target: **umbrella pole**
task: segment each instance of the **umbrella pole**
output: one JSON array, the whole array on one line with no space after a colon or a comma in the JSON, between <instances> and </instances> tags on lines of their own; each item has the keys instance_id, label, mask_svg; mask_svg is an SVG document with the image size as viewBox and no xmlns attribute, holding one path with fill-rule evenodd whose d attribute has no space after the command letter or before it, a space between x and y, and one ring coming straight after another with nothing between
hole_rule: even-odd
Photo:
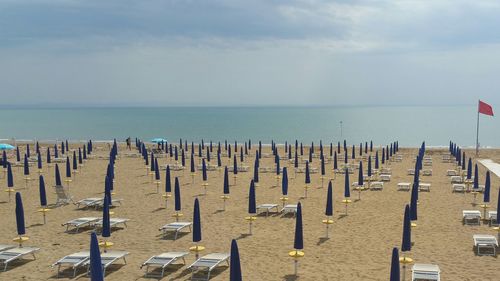
<instances>
[{"instance_id":1,"label":"umbrella pole","mask_svg":"<svg viewBox=\"0 0 500 281\"><path fill-rule=\"evenodd\" d=\"M160 181L156 181L157 192L156 192L158 195L159 191Z\"/></svg>"}]
</instances>

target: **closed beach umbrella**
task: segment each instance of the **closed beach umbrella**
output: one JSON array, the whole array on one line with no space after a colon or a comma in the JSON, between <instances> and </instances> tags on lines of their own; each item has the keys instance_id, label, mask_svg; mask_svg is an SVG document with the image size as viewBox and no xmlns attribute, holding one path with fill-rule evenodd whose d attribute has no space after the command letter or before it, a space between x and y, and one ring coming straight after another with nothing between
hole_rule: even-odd
<instances>
[{"instance_id":1,"label":"closed beach umbrella","mask_svg":"<svg viewBox=\"0 0 500 281\"><path fill-rule=\"evenodd\" d=\"M348 169L345 169L345 182L344 197L346 198L350 198L350 190L349 185L350 187L349 180L349 176Z\"/></svg>"},{"instance_id":2,"label":"closed beach umbrella","mask_svg":"<svg viewBox=\"0 0 500 281\"><path fill-rule=\"evenodd\" d=\"M191 173L195 173L195 168L194 155L192 152L191 154L190 169Z\"/></svg>"},{"instance_id":3,"label":"closed beach umbrella","mask_svg":"<svg viewBox=\"0 0 500 281\"><path fill-rule=\"evenodd\" d=\"M76 151L73 151L73 170L77 170L77 164L78 166L77 162Z\"/></svg>"},{"instance_id":4,"label":"closed beach umbrella","mask_svg":"<svg viewBox=\"0 0 500 281\"><path fill-rule=\"evenodd\" d=\"M197 197L194 202L193 222L192 241L196 243L196 242L200 242L202 239L201 224L201 220L199 202Z\"/></svg>"},{"instance_id":5,"label":"closed beach umbrella","mask_svg":"<svg viewBox=\"0 0 500 281\"><path fill-rule=\"evenodd\" d=\"M21 161L20 155L20 151L18 145L16 148L16 161L19 162Z\"/></svg>"},{"instance_id":6,"label":"closed beach umbrella","mask_svg":"<svg viewBox=\"0 0 500 281\"><path fill-rule=\"evenodd\" d=\"M483 202L486 203L490 202L490 172L488 171L486 172L485 187L483 197ZM497 211L498 213L498 210Z\"/></svg>"},{"instance_id":7,"label":"closed beach umbrella","mask_svg":"<svg viewBox=\"0 0 500 281\"><path fill-rule=\"evenodd\" d=\"M230 281L242 281L242 275L240 261L239 252L236 240L234 238L231 243L230 262Z\"/></svg>"},{"instance_id":8,"label":"closed beach umbrella","mask_svg":"<svg viewBox=\"0 0 500 281\"><path fill-rule=\"evenodd\" d=\"M497 214L496 219L497 223L499 223L500 225L500 190L499 188L497 203Z\"/></svg>"},{"instance_id":9,"label":"closed beach umbrella","mask_svg":"<svg viewBox=\"0 0 500 281\"><path fill-rule=\"evenodd\" d=\"M207 169L205 159L202 159L202 179L203 181L207 181Z\"/></svg>"},{"instance_id":10,"label":"closed beach umbrella","mask_svg":"<svg viewBox=\"0 0 500 281\"><path fill-rule=\"evenodd\" d=\"M358 182L358 186L362 186L364 185L363 172L363 167L362 162L361 160L359 165Z\"/></svg>"},{"instance_id":11,"label":"closed beach umbrella","mask_svg":"<svg viewBox=\"0 0 500 281\"><path fill-rule=\"evenodd\" d=\"M104 197L103 207L102 222L102 231L101 236L107 238L108 236L109 238L111 234L110 223L109 204L109 200L110 200L106 194Z\"/></svg>"},{"instance_id":12,"label":"closed beach umbrella","mask_svg":"<svg viewBox=\"0 0 500 281\"><path fill-rule=\"evenodd\" d=\"M233 174L236 175L238 174L238 170L237 161L236 155L234 155L233 160Z\"/></svg>"},{"instance_id":13,"label":"closed beach umbrella","mask_svg":"<svg viewBox=\"0 0 500 281\"><path fill-rule=\"evenodd\" d=\"M242 149L240 149L240 162L244 162L244 153Z\"/></svg>"},{"instance_id":14,"label":"closed beach umbrella","mask_svg":"<svg viewBox=\"0 0 500 281\"><path fill-rule=\"evenodd\" d=\"M28 157L25 153L24 158L24 175L27 175L25 176L29 175L30 172L29 169Z\"/></svg>"},{"instance_id":15,"label":"closed beach umbrella","mask_svg":"<svg viewBox=\"0 0 500 281\"><path fill-rule=\"evenodd\" d=\"M370 152L374 151L373 150L373 141L370 141Z\"/></svg>"},{"instance_id":16,"label":"closed beach umbrella","mask_svg":"<svg viewBox=\"0 0 500 281\"><path fill-rule=\"evenodd\" d=\"M469 181L472 177L472 163L471 158L468 159L467 172L467 178Z\"/></svg>"},{"instance_id":17,"label":"closed beach umbrella","mask_svg":"<svg viewBox=\"0 0 500 281\"><path fill-rule=\"evenodd\" d=\"M404 252L411 251L411 226L410 211L410 207L406 204L405 208L403 224L403 229L402 242L401 251Z\"/></svg>"},{"instance_id":18,"label":"closed beach umbrella","mask_svg":"<svg viewBox=\"0 0 500 281\"><path fill-rule=\"evenodd\" d=\"M62 183L60 174L58 164L56 164L55 167L55 178L56 186L62 186Z\"/></svg>"},{"instance_id":19,"label":"closed beach umbrella","mask_svg":"<svg viewBox=\"0 0 500 281\"><path fill-rule=\"evenodd\" d=\"M220 151L218 151L217 154L217 166L220 167L222 166L221 155Z\"/></svg>"},{"instance_id":20,"label":"closed beach umbrella","mask_svg":"<svg viewBox=\"0 0 500 281\"><path fill-rule=\"evenodd\" d=\"M31 156L30 153L30 147L28 143L26 146L26 154L28 158Z\"/></svg>"},{"instance_id":21,"label":"closed beach umbrella","mask_svg":"<svg viewBox=\"0 0 500 281\"><path fill-rule=\"evenodd\" d=\"M171 188L171 176L170 169L169 165L167 165L166 170L166 178L165 176L166 180L165 191L166 193L170 193L172 189Z\"/></svg>"},{"instance_id":22,"label":"closed beach umbrella","mask_svg":"<svg viewBox=\"0 0 500 281\"><path fill-rule=\"evenodd\" d=\"M41 174L39 177L39 186L40 204L42 206L47 206L47 202L45 186L44 178Z\"/></svg>"},{"instance_id":23,"label":"closed beach umbrella","mask_svg":"<svg viewBox=\"0 0 500 281\"><path fill-rule=\"evenodd\" d=\"M279 176L281 171L280 167L280 163L279 156L280 155L276 154L276 175Z\"/></svg>"},{"instance_id":24,"label":"closed beach umbrella","mask_svg":"<svg viewBox=\"0 0 500 281\"><path fill-rule=\"evenodd\" d=\"M306 185L311 183L310 175L309 166L309 162L306 162L305 178L305 183Z\"/></svg>"},{"instance_id":25,"label":"closed beach umbrella","mask_svg":"<svg viewBox=\"0 0 500 281\"><path fill-rule=\"evenodd\" d=\"M2 154L2 166L5 170L7 167L7 163L8 161L7 156L5 150L4 150Z\"/></svg>"},{"instance_id":26,"label":"closed beach umbrella","mask_svg":"<svg viewBox=\"0 0 500 281\"><path fill-rule=\"evenodd\" d=\"M297 205L296 221L295 232L294 245L294 249L299 250L303 249L303 232L302 217L301 204L300 201Z\"/></svg>"},{"instance_id":27,"label":"closed beach umbrella","mask_svg":"<svg viewBox=\"0 0 500 281\"><path fill-rule=\"evenodd\" d=\"M283 170L282 187L282 194L283 196L287 196L288 192L288 180L287 171L287 167L284 167Z\"/></svg>"},{"instance_id":28,"label":"closed beach umbrella","mask_svg":"<svg viewBox=\"0 0 500 281\"><path fill-rule=\"evenodd\" d=\"M333 187L332 186L332 182L330 181L328 185L327 198L325 213L326 216L333 216L333 195L332 191Z\"/></svg>"},{"instance_id":29,"label":"closed beach umbrella","mask_svg":"<svg viewBox=\"0 0 500 281\"><path fill-rule=\"evenodd\" d=\"M385 164L385 149L383 146L382 151L382 156L381 163L382 165Z\"/></svg>"},{"instance_id":30,"label":"closed beach umbrella","mask_svg":"<svg viewBox=\"0 0 500 281\"><path fill-rule=\"evenodd\" d=\"M417 220L417 212L418 202L417 204L418 196L418 185L413 185L411 193L410 208L410 220L415 221Z\"/></svg>"},{"instance_id":31,"label":"closed beach umbrella","mask_svg":"<svg viewBox=\"0 0 500 281\"><path fill-rule=\"evenodd\" d=\"M39 152L37 155L37 167L40 171L42 168L42 160L41 155Z\"/></svg>"},{"instance_id":32,"label":"closed beach umbrella","mask_svg":"<svg viewBox=\"0 0 500 281\"><path fill-rule=\"evenodd\" d=\"M260 182L259 181L259 172L258 159L255 160L254 168L254 172L253 181L256 183Z\"/></svg>"},{"instance_id":33,"label":"closed beach umbrella","mask_svg":"<svg viewBox=\"0 0 500 281\"><path fill-rule=\"evenodd\" d=\"M256 203L255 186L253 180L251 180L249 191L248 211L249 214L256 214Z\"/></svg>"},{"instance_id":34,"label":"closed beach umbrella","mask_svg":"<svg viewBox=\"0 0 500 281\"><path fill-rule=\"evenodd\" d=\"M321 159L321 174L323 177L326 173L325 168L325 163L324 156L322 156Z\"/></svg>"},{"instance_id":35,"label":"closed beach umbrella","mask_svg":"<svg viewBox=\"0 0 500 281\"><path fill-rule=\"evenodd\" d=\"M224 172L223 190L223 194L229 194L229 185L228 170L226 165Z\"/></svg>"},{"instance_id":36,"label":"closed beach umbrella","mask_svg":"<svg viewBox=\"0 0 500 281\"><path fill-rule=\"evenodd\" d=\"M368 162L367 173L368 177L371 177L372 175L372 165L371 154L368 158Z\"/></svg>"},{"instance_id":37,"label":"closed beach umbrella","mask_svg":"<svg viewBox=\"0 0 500 281\"><path fill-rule=\"evenodd\" d=\"M51 158L50 149L51 148L47 147L46 160L46 161L49 165L51 162Z\"/></svg>"},{"instance_id":38,"label":"closed beach umbrella","mask_svg":"<svg viewBox=\"0 0 500 281\"><path fill-rule=\"evenodd\" d=\"M379 168L379 159L378 152L377 150L375 157L375 169L378 170Z\"/></svg>"},{"instance_id":39,"label":"closed beach umbrella","mask_svg":"<svg viewBox=\"0 0 500 281\"><path fill-rule=\"evenodd\" d=\"M70 163L69 156L67 156L66 167L66 177L69 178L71 177L71 167Z\"/></svg>"},{"instance_id":40,"label":"closed beach umbrella","mask_svg":"<svg viewBox=\"0 0 500 281\"><path fill-rule=\"evenodd\" d=\"M301 141L300 146L300 155L303 156L304 154L303 149L303 145Z\"/></svg>"},{"instance_id":41,"label":"closed beach umbrella","mask_svg":"<svg viewBox=\"0 0 500 281\"><path fill-rule=\"evenodd\" d=\"M61 142L61 153L64 154L65 154L65 146L64 142Z\"/></svg>"},{"instance_id":42,"label":"closed beach umbrella","mask_svg":"<svg viewBox=\"0 0 500 281\"><path fill-rule=\"evenodd\" d=\"M160 181L160 174L158 162L156 157L155 159L155 179L156 181Z\"/></svg>"},{"instance_id":43,"label":"closed beach umbrella","mask_svg":"<svg viewBox=\"0 0 500 281\"><path fill-rule=\"evenodd\" d=\"M295 150L294 157L294 167L297 168L298 168L299 165L298 156L297 150Z\"/></svg>"},{"instance_id":44,"label":"closed beach umbrella","mask_svg":"<svg viewBox=\"0 0 500 281\"><path fill-rule=\"evenodd\" d=\"M150 172L154 172L155 170L155 157L153 152L151 152L150 165Z\"/></svg>"},{"instance_id":45,"label":"closed beach umbrella","mask_svg":"<svg viewBox=\"0 0 500 281\"><path fill-rule=\"evenodd\" d=\"M347 164L348 162L348 155L347 150L344 150L344 163Z\"/></svg>"},{"instance_id":46,"label":"closed beach umbrella","mask_svg":"<svg viewBox=\"0 0 500 281\"><path fill-rule=\"evenodd\" d=\"M397 248L395 246L392 251L391 266L390 277L390 281L400 281L400 274L399 257L399 253Z\"/></svg>"},{"instance_id":47,"label":"closed beach umbrella","mask_svg":"<svg viewBox=\"0 0 500 281\"><path fill-rule=\"evenodd\" d=\"M10 187L14 187L14 182L13 177L12 168L10 163L7 163L7 185L10 189Z\"/></svg>"},{"instance_id":48,"label":"closed beach umbrella","mask_svg":"<svg viewBox=\"0 0 500 281\"><path fill-rule=\"evenodd\" d=\"M21 236L25 234L25 229L24 212L22 200L20 192L16 192L16 203L15 212L16 216L17 232L19 236Z\"/></svg>"},{"instance_id":49,"label":"closed beach umbrella","mask_svg":"<svg viewBox=\"0 0 500 281\"><path fill-rule=\"evenodd\" d=\"M353 143L352 147L352 151L351 149L352 155L352 159L355 159L355 146Z\"/></svg>"},{"instance_id":50,"label":"closed beach umbrella","mask_svg":"<svg viewBox=\"0 0 500 281\"><path fill-rule=\"evenodd\" d=\"M338 168L337 156L337 152L334 152L334 157L333 162L334 160L333 166L334 170L337 170Z\"/></svg>"},{"instance_id":51,"label":"closed beach umbrella","mask_svg":"<svg viewBox=\"0 0 500 281\"><path fill-rule=\"evenodd\" d=\"M78 149L78 160L79 164L83 164L83 162L82 151L80 147Z\"/></svg>"},{"instance_id":52,"label":"closed beach umbrella","mask_svg":"<svg viewBox=\"0 0 500 281\"><path fill-rule=\"evenodd\" d=\"M473 188L477 190L479 188L478 179L479 175L478 177L478 168L477 164L475 164L474 171L474 179Z\"/></svg>"},{"instance_id":53,"label":"closed beach umbrella","mask_svg":"<svg viewBox=\"0 0 500 281\"><path fill-rule=\"evenodd\" d=\"M181 150L181 164L184 168L186 166L185 163L185 155L184 150Z\"/></svg>"},{"instance_id":54,"label":"closed beach umbrella","mask_svg":"<svg viewBox=\"0 0 500 281\"><path fill-rule=\"evenodd\" d=\"M174 157L175 161L178 161L178 150L177 146L175 146L174 153Z\"/></svg>"},{"instance_id":55,"label":"closed beach umbrella","mask_svg":"<svg viewBox=\"0 0 500 281\"><path fill-rule=\"evenodd\" d=\"M59 157L58 153L58 149L57 144L54 144L54 157L57 158Z\"/></svg>"},{"instance_id":56,"label":"closed beach umbrella","mask_svg":"<svg viewBox=\"0 0 500 281\"><path fill-rule=\"evenodd\" d=\"M179 212L180 210L181 212L181 198L179 181L177 177L175 177L174 191L175 211Z\"/></svg>"},{"instance_id":57,"label":"closed beach umbrella","mask_svg":"<svg viewBox=\"0 0 500 281\"><path fill-rule=\"evenodd\" d=\"M91 233L90 250L90 275L91 281L102 281L104 280L101 257L96 233L94 231Z\"/></svg>"},{"instance_id":58,"label":"closed beach umbrella","mask_svg":"<svg viewBox=\"0 0 500 281\"><path fill-rule=\"evenodd\" d=\"M461 166L462 170L465 170L466 167L465 164L466 166L465 161L466 159L465 152L462 152L462 168Z\"/></svg>"}]
</instances>

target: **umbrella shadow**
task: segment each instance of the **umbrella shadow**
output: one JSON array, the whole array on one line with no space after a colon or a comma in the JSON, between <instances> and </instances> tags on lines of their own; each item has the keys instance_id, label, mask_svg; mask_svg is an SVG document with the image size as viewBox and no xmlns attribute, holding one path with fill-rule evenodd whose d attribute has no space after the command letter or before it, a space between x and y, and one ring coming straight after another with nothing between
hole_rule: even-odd
<instances>
[{"instance_id":1,"label":"umbrella shadow","mask_svg":"<svg viewBox=\"0 0 500 281\"><path fill-rule=\"evenodd\" d=\"M8 201L0 201L0 204L10 203Z\"/></svg>"},{"instance_id":2,"label":"umbrella shadow","mask_svg":"<svg viewBox=\"0 0 500 281\"><path fill-rule=\"evenodd\" d=\"M324 243L328 241L330 238L325 237L321 237L316 244L318 246L319 246Z\"/></svg>"},{"instance_id":3,"label":"umbrella shadow","mask_svg":"<svg viewBox=\"0 0 500 281\"><path fill-rule=\"evenodd\" d=\"M43 226L45 224L39 223L35 224L32 224L27 227L28 228L40 226Z\"/></svg>"},{"instance_id":4,"label":"umbrella shadow","mask_svg":"<svg viewBox=\"0 0 500 281\"><path fill-rule=\"evenodd\" d=\"M159 236L161 240L166 240L175 241L181 238L190 234L192 232L179 232L177 233L177 237L175 240L175 233L173 232L166 235L161 234L157 236Z\"/></svg>"},{"instance_id":5,"label":"umbrella shadow","mask_svg":"<svg viewBox=\"0 0 500 281\"><path fill-rule=\"evenodd\" d=\"M253 235L247 233L243 233L238 237L234 239L237 240L238 240L246 238Z\"/></svg>"},{"instance_id":6,"label":"umbrella shadow","mask_svg":"<svg viewBox=\"0 0 500 281\"><path fill-rule=\"evenodd\" d=\"M161 268L157 268L149 271L148 274L148 276L142 276L141 278L149 279L153 279L160 280L166 277L170 274L172 274L179 270L180 268L184 266L184 264L172 264L170 265L164 269L164 273L163 277L159 276L161 275ZM170 280L174 280L173 277L172 279L168 279Z\"/></svg>"},{"instance_id":7,"label":"umbrella shadow","mask_svg":"<svg viewBox=\"0 0 500 281\"><path fill-rule=\"evenodd\" d=\"M210 279L211 279L219 275L227 269L230 267L226 265L222 265L224 266L220 266L212 270L212 271L210 274ZM206 280L206 271L204 270L202 271L200 271L198 275L196 272L193 276L192 280ZM191 273L192 272L188 270L184 270L176 279L180 279L179 278Z\"/></svg>"},{"instance_id":8,"label":"umbrella shadow","mask_svg":"<svg viewBox=\"0 0 500 281\"><path fill-rule=\"evenodd\" d=\"M225 210L219 209L220 210L216 210L214 213L213 211L213 214L217 214L225 212Z\"/></svg>"},{"instance_id":9,"label":"umbrella shadow","mask_svg":"<svg viewBox=\"0 0 500 281\"><path fill-rule=\"evenodd\" d=\"M160 207L158 208L157 208L150 212L154 213L167 209L164 207Z\"/></svg>"},{"instance_id":10,"label":"umbrella shadow","mask_svg":"<svg viewBox=\"0 0 500 281\"><path fill-rule=\"evenodd\" d=\"M288 275L283 276L283 280L288 281L293 281L298 280L299 277L296 275L292 274L288 274Z\"/></svg>"},{"instance_id":11,"label":"umbrella shadow","mask_svg":"<svg viewBox=\"0 0 500 281\"><path fill-rule=\"evenodd\" d=\"M148 192L150 193L146 193L145 196L149 196L157 194L160 194L156 192Z\"/></svg>"},{"instance_id":12,"label":"umbrella shadow","mask_svg":"<svg viewBox=\"0 0 500 281\"><path fill-rule=\"evenodd\" d=\"M345 214L340 214L338 218L338 220L345 218L349 215Z\"/></svg>"}]
</instances>

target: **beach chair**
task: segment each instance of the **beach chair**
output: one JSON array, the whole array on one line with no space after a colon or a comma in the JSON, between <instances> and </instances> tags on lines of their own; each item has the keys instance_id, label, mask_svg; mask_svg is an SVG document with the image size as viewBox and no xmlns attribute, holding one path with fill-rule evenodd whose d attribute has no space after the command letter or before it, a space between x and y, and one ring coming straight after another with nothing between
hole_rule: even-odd
<instances>
[{"instance_id":1,"label":"beach chair","mask_svg":"<svg viewBox=\"0 0 500 281\"><path fill-rule=\"evenodd\" d=\"M260 211L265 211L266 213L266 217L268 216L270 211L275 208L276 212L279 212L278 208L278 204L261 204L256 207L257 211L257 213L260 213Z\"/></svg>"},{"instance_id":2,"label":"beach chair","mask_svg":"<svg viewBox=\"0 0 500 281\"><path fill-rule=\"evenodd\" d=\"M112 198L110 207L116 206L116 203L118 203L121 207L123 199L119 198L116 199L113 199ZM93 205L96 208L102 208L104 205L104 201L103 199L97 202Z\"/></svg>"},{"instance_id":3,"label":"beach chair","mask_svg":"<svg viewBox=\"0 0 500 281\"><path fill-rule=\"evenodd\" d=\"M444 163L448 163L452 161L451 156L452 155L447 154L443 154L442 157L442 162Z\"/></svg>"},{"instance_id":4,"label":"beach chair","mask_svg":"<svg viewBox=\"0 0 500 281\"><path fill-rule=\"evenodd\" d=\"M492 235L473 234L473 238L474 242L474 247L476 247L477 251L477 255L484 255L489 255L496 256L496 249L498 246L498 242L496 237ZM491 250L491 254L489 251L486 251L486 254L484 254L484 250L482 254L481 254L481 249L486 250L490 250Z\"/></svg>"},{"instance_id":5,"label":"beach chair","mask_svg":"<svg viewBox=\"0 0 500 281\"><path fill-rule=\"evenodd\" d=\"M380 174L383 175L392 175L392 170L389 168L383 168L380 170Z\"/></svg>"},{"instance_id":6,"label":"beach chair","mask_svg":"<svg viewBox=\"0 0 500 281\"><path fill-rule=\"evenodd\" d=\"M453 184L452 187L452 193L457 192L465 193L464 192L466 191L466 187L465 184Z\"/></svg>"},{"instance_id":7,"label":"beach chair","mask_svg":"<svg viewBox=\"0 0 500 281\"><path fill-rule=\"evenodd\" d=\"M431 264L419 264L417 263L413 265L412 270L412 281L440 281L440 271L439 266Z\"/></svg>"},{"instance_id":8,"label":"beach chair","mask_svg":"<svg viewBox=\"0 0 500 281\"><path fill-rule=\"evenodd\" d=\"M459 184L463 183L463 180L461 176L452 176L450 177L452 185L454 183Z\"/></svg>"},{"instance_id":9,"label":"beach chair","mask_svg":"<svg viewBox=\"0 0 500 281\"><path fill-rule=\"evenodd\" d=\"M405 182L401 182L403 183L398 183L397 188L398 191L410 191L410 189L411 183Z\"/></svg>"},{"instance_id":10,"label":"beach chair","mask_svg":"<svg viewBox=\"0 0 500 281\"><path fill-rule=\"evenodd\" d=\"M188 252L166 252L168 253L163 253L159 255L151 257L141 265L141 269L146 265L146 271L144 277L158 277L163 278L166 267L172 264L181 259L185 265L185 256L189 254ZM154 274L149 271L150 267L158 268L161 270L160 274Z\"/></svg>"},{"instance_id":11,"label":"beach chair","mask_svg":"<svg viewBox=\"0 0 500 281\"><path fill-rule=\"evenodd\" d=\"M407 169L407 175L414 175L415 171L414 169Z\"/></svg>"},{"instance_id":12,"label":"beach chair","mask_svg":"<svg viewBox=\"0 0 500 281\"><path fill-rule=\"evenodd\" d=\"M238 171L239 172L248 172L249 170L249 166L239 166L237 167Z\"/></svg>"},{"instance_id":13,"label":"beach chair","mask_svg":"<svg viewBox=\"0 0 500 281\"><path fill-rule=\"evenodd\" d=\"M395 156L397 157L393 158L395 162L402 162L403 160L403 159L402 155L397 155Z\"/></svg>"},{"instance_id":14,"label":"beach chair","mask_svg":"<svg viewBox=\"0 0 500 281\"><path fill-rule=\"evenodd\" d=\"M380 181L385 181L387 182L391 180L391 175L389 174L381 174L379 177Z\"/></svg>"},{"instance_id":15,"label":"beach chair","mask_svg":"<svg viewBox=\"0 0 500 281\"><path fill-rule=\"evenodd\" d=\"M209 280L211 272L217 267L221 265L222 263L226 262L229 267L229 262L230 254L224 253L213 253L204 256L200 258L193 263L187 268L192 270L191 280ZM196 278L195 274L206 271L207 273L206 277L201 276Z\"/></svg>"},{"instance_id":16,"label":"beach chair","mask_svg":"<svg viewBox=\"0 0 500 281\"><path fill-rule=\"evenodd\" d=\"M3 251L17 247L14 245L10 245L0 244L0 252Z\"/></svg>"},{"instance_id":17,"label":"beach chair","mask_svg":"<svg viewBox=\"0 0 500 281\"><path fill-rule=\"evenodd\" d=\"M81 227L87 226L91 226L95 223L101 219L97 217L81 217L83 218L79 218L68 221L67 222L62 224L62 226L66 226L66 232L68 232L70 227L74 227L75 229L75 233L79 233L78 232Z\"/></svg>"},{"instance_id":18,"label":"beach chair","mask_svg":"<svg viewBox=\"0 0 500 281\"><path fill-rule=\"evenodd\" d=\"M272 167L259 167L259 172L264 173L269 173L274 171ZM300 168L299 167L297 172L300 172Z\"/></svg>"},{"instance_id":19,"label":"beach chair","mask_svg":"<svg viewBox=\"0 0 500 281\"><path fill-rule=\"evenodd\" d=\"M9 263L16 260L20 259L27 255L32 255L33 259L36 259L35 252L39 251L40 249L41 248L29 247L14 247L16 248L11 248L0 252L0 264L3 264L4 268L3 271L6 271Z\"/></svg>"},{"instance_id":20,"label":"beach chair","mask_svg":"<svg viewBox=\"0 0 500 281\"><path fill-rule=\"evenodd\" d=\"M297 204L287 204L281 209L281 213L284 215L291 213L294 215L296 214L297 210Z\"/></svg>"},{"instance_id":21,"label":"beach chair","mask_svg":"<svg viewBox=\"0 0 500 281\"><path fill-rule=\"evenodd\" d=\"M489 222L489 226L499 225L499 223L496 219L497 215L497 211L488 211L487 217L488 217Z\"/></svg>"},{"instance_id":22,"label":"beach chair","mask_svg":"<svg viewBox=\"0 0 500 281\"><path fill-rule=\"evenodd\" d=\"M460 175L458 173L458 171L454 170L447 170L446 175L449 176L456 176Z\"/></svg>"},{"instance_id":23,"label":"beach chair","mask_svg":"<svg viewBox=\"0 0 500 281\"><path fill-rule=\"evenodd\" d=\"M379 181L375 181L370 183L370 190L374 190L379 191L383 190L383 187L384 183Z\"/></svg>"},{"instance_id":24,"label":"beach chair","mask_svg":"<svg viewBox=\"0 0 500 281\"><path fill-rule=\"evenodd\" d=\"M422 175L425 176L432 176L432 170L430 169L423 169L422 171Z\"/></svg>"},{"instance_id":25,"label":"beach chair","mask_svg":"<svg viewBox=\"0 0 500 281\"><path fill-rule=\"evenodd\" d=\"M56 205L57 206L66 205L70 203L73 203L73 197L67 192L63 186L55 186L55 191L57 196Z\"/></svg>"},{"instance_id":26,"label":"beach chair","mask_svg":"<svg viewBox=\"0 0 500 281\"><path fill-rule=\"evenodd\" d=\"M125 227L127 227L127 221L129 221L129 219L123 218L110 218L110 228L116 227L121 224L122 225ZM102 228L102 226L103 222L101 218L99 220L95 222L94 226L97 228Z\"/></svg>"},{"instance_id":27,"label":"beach chair","mask_svg":"<svg viewBox=\"0 0 500 281\"><path fill-rule=\"evenodd\" d=\"M116 262L121 259L126 265L126 256L130 253L123 251L109 251L101 253L101 261L103 272L103 276L104 276L108 267ZM87 271L89 274L90 270L90 259L85 262L85 266L87 266Z\"/></svg>"},{"instance_id":28,"label":"beach chair","mask_svg":"<svg viewBox=\"0 0 500 281\"><path fill-rule=\"evenodd\" d=\"M60 270L62 266L66 266L72 269L73 271L73 279L76 275L76 273L79 268L84 266L87 261L89 260L90 256L90 252L88 251L81 251L83 252L79 252L68 255L60 259L50 266L53 268L57 265L57 278L59 278L60 272Z\"/></svg>"},{"instance_id":29,"label":"beach chair","mask_svg":"<svg viewBox=\"0 0 500 281\"><path fill-rule=\"evenodd\" d=\"M481 212L478 210L463 210L463 224L466 225L480 225L481 217Z\"/></svg>"},{"instance_id":30,"label":"beach chair","mask_svg":"<svg viewBox=\"0 0 500 281\"><path fill-rule=\"evenodd\" d=\"M431 184L429 183L419 183L419 191L423 191L430 192Z\"/></svg>"},{"instance_id":31,"label":"beach chair","mask_svg":"<svg viewBox=\"0 0 500 281\"><path fill-rule=\"evenodd\" d=\"M176 240L179 232L181 232L181 230L185 228L189 228L189 232L191 232L191 230L192 222L174 222L165 225L160 228L159 230L162 231L162 237L165 238L169 233L174 232L174 240Z\"/></svg>"},{"instance_id":32,"label":"beach chair","mask_svg":"<svg viewBox=\"0 0 500 281\"><path fill-rule=\"evenodd\" d=\"M78 209L83 208L88 208L94 206L105 199L101 198L93 197L95 198L88 198L82 199L74 203L76 205Z\"/></svg>"}]
</instances>

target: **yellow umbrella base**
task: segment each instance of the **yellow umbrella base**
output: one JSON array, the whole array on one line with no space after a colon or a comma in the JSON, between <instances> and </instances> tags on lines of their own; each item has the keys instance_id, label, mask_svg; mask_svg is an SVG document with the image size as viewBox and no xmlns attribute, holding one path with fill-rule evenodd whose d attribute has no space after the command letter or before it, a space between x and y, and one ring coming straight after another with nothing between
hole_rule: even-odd
<instances>
[{"instance_id":1,"label":"yellow umbrella base","mask_svg":"<svg viewBox=\"0 0 500 281\"><path fill-rule=\"evenodd\" d=\"M287 254L291 257L294 258L299 258L304 257L305 253L303 251L293 250L295 251L291 251Z\"/></svg>"},{"instance_id":2,"label":"yellow umbrella base","mask_svg":"<svg viewBox=\"0 0 500 281\"><path fill-rule=\"evenodd\" d=\"M400 263L404 264L408 264L413 263L413 259L407 257L403 257L399 259Z\"/></svg>"}]
</instances>

